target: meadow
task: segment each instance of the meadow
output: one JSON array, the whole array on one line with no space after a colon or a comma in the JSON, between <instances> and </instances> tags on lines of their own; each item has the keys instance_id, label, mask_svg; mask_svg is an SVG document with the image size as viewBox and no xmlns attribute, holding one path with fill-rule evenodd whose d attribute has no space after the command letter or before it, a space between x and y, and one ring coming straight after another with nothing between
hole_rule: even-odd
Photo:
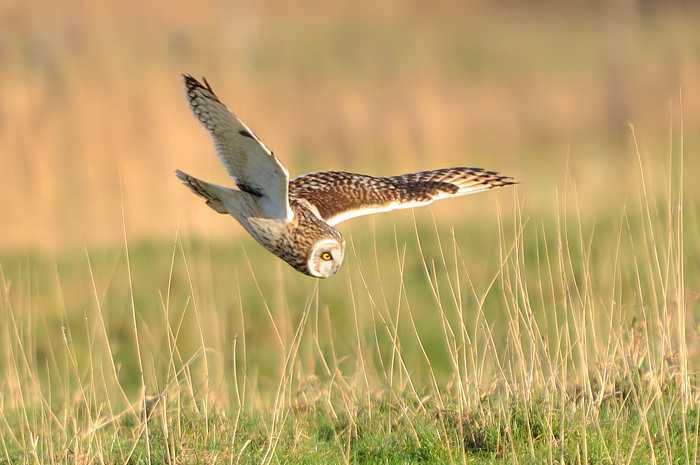
<instances>
[{"instance_id":1,"label":"meadow","mask_svg":"<svg viewBox=\"0 0 700 465\"><path fill-rule=\"evenodd\" d=\"M688 8L611 7L598 11L568 4L535 9L516 4L497 9L478 4L440 4L428 11L419 2L327 6L270 2L203 3L194 11L152 3L121 9L76 3L23 9L11 4L2 22L8 38L0 55L0 143L4 176L0 198L0 463L697 463L700 436L699 381L700 188L695 183L700 113L697 14ZM321 281L302 276L258 246L233 220L213 213L176 182L175 167L226 184L207 135L188 112L177 73L205 74L216 90L296 174L317 169L342 169L382 175L466 163L513 175L521 184L420 209L355 219L339 227L349 243L344 268L336 277Z\"/></svg>"}]
</instances>

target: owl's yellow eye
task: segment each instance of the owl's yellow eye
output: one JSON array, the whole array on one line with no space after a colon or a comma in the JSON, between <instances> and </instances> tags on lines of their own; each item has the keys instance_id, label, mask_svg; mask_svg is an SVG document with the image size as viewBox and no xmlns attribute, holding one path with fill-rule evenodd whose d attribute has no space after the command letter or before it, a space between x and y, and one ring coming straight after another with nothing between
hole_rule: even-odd
<instances>
[{"instance_id":1,"label":"owl's yellow eye","mask_svg":"<svg viewBox=\"0 0 700 465\"><path fill-rule=\"evenodd\" d=\"M332 260L331 259L332 257L330 253L328 252L323 252L321 256L322 259L326 261Z\"/></svg>"}]
</instances>

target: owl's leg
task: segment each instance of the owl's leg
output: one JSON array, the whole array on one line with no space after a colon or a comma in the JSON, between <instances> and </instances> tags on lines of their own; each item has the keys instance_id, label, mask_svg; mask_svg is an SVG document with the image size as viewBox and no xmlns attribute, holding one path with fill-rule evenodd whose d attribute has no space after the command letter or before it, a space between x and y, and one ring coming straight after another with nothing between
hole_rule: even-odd
<instances>
[{"instance_id":1,"label":"owl's leg","mask_svg":"<svg viewBox=\"0 0 700 465\"><path fill-rule=\"evenodd\" d=\"M176 170L177 177L195 194L205 199L208 206L220 214L228 214L223 202L220 198L220 191L225 188L208 183L179 170Z\"/></svg>"}]
</instances>

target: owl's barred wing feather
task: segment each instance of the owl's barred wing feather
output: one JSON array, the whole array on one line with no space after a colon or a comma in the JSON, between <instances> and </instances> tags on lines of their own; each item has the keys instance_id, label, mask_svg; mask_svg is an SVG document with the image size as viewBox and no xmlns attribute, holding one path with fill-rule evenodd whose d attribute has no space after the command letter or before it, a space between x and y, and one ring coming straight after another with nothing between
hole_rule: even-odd
<instances>
[{"instance_id":1,"label":"owl's barred wing feather","mask_svg":"<svg viewBox=\"0 0 700 465\"><path fill-rule=\"evenodd\" d=\"M206 80L202 84L190 75L183 75L183 80L189 106L202 125L208 130L214 140L217 152L228 173L235 181L241 190L259 197L263 212L267 217L291 222L293 214L288 201L288 172L275 156L255 135L248 127L244 124L219 100Z\"/></svg>"},{"instance_id":2,"label":"owl's barred wing feather","mask_svg":"<svg viewBox=\"0 0 700 465\"><path fill-rule=\"evenodd\" d=\"M469 194L516 183L509 177L502 176L495 172L483 170L479 168L456 167L387 177L376 177L338 171L317 172L301 176L291 181L289 185L290 200L303 200L309 202L318 212L321 218L331 225L358 216L404 208L411 208L428 204L438 199Z\"/></svg>"}]
</instances>

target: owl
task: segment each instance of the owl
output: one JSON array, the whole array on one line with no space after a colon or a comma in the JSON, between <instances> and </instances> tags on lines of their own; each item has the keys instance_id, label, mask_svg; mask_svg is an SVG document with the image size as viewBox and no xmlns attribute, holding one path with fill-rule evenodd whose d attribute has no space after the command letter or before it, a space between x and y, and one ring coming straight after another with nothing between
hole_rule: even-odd
<instances>
[{"instance_id":1,"label":"owl","mask_svg":"<svg viewBox=\"0 0 700 465\"><path fill-rule=\"evenodd\" d=\"M316 278L325 278L335 275L343 264L346 240L334 226L342 221L362 215L430 204L435 200L473 193L514 183L511 178L478 168L457 167L385 177L378 177L340 171L315 172L300 176L290 181L288 172L278 159L246 125L221 102L205 78L202 83L188 75L183 75L184 88L190 109L212 137L219 157L238 189L234 189L209 183L178 170L175 175L193 192L206 200L206 204L218 213L231 215L265 248L300 272Z\"/></svg>"}]
</instances>

